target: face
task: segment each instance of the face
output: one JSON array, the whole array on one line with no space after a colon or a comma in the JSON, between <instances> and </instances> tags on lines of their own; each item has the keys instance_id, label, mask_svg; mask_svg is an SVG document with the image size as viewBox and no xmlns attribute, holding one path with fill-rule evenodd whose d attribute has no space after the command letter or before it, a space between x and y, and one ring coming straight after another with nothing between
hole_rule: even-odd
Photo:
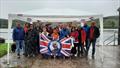
<instances>
[{"instance_id":1,"label":"face","mask_svg":"<svg viewBox=\"0 0 120 68\"><path fill-rule=\"evenodd\" d=\"M65 24L63 24L63 28L66 28L68 26Z\"/></svg>"},{"instance_id":2,"label":"face","mask_svg":"<svg viewBox=\"0 0 120 68\"><path fill-rule=\"evenodd\" d=\"M19 22L17 22L16 26L19 27L21 26Z\"/></svg>"},{"instance_id":3,"label":"face","mask_svg":"<svg viewBox=\"0 0 120 68\"><path fill-rule=\"evenodd\" d=\"M33 25L30 25L30 29L33 29Z\"/></svg>"},{"instance_id":4,"label":"face","mask_svg":"<svg viewBox=\"0 0 120 68\"><path fill-rule=\"evenodd\" d=\"M74 26L71 30L71 31L75 31L75 30Z\"/></svg>"},{"instance_id":5,"label":"face","mask_svg":"<svg viewBox=\"0 0 120 68\"><path fill-rule=\"evenodd\" d=\"M43 28L43 32L46 32L47 31L46 28Z\"/></svg>"},{"instance_id":6,"label":"face","mask_svg":"<svg viewBox=\"0 0 120 68\"><path fill-rule=\"evenodd\" d=\"M59 24L59 27L62 28L63 28L63 24Z\"/></svg>"},{"instance_id":7,"label":"face","mask_svg":"<svg viewBox=\"0 0 120 68\"><path fill-rule=\"evenodd\" d=\"M81 27L85 26L84 25L84 23L81 23Z\"/></svg>"},{"instance_id":8,"label":"face","mask_svg":"<svg viewBox=\"0 0 120 68\"><path fill-rule=\"evenodd\" d=\"M97 23L93 22L92 21L91 26L96 26L96 24Z\"/></svg>"},{"instance_id":9,"label":"face","mask_svg":"<svg viewBox=\"0 0 120 68\"><path fill-rule=\"evenodd\" d=\"M25 26L28 27L28 23L26 23Z\"/></svg>"},{"instance_id":10,"label":"face","mask_svg":"<svg viewBox=\"0 0 120 68\"><path fill-rule=\"evenodd\" d=\"M59 25L60 29L62 26L61 22Z\"/></svg>"}]
</instances>

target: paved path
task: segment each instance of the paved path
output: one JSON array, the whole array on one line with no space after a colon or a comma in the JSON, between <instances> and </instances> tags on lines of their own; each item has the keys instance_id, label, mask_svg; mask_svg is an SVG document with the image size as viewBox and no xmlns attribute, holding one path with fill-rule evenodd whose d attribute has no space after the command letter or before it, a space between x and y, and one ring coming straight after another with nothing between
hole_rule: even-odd
<instances>
[{"instance_id":1,"label":"paved path","mask_svg":"<svg viewBox=\"0 0 120 68\"><path fill-rule=\"evenodd\" d=\"M70 59L42 59L42 57L40 56L38 56L34 58L26 58L23 56L19 59L17 59L16 55L14 53L10 53L10 63L9 67L24 68L120 68L120 46L105 46L103 47L104 51L100 50L102 49L101 46L97 46L95 58L93 59L91 56L91 50L90 52L88 56L89 57L80 57L72 59L68 58ZM7 63L6 65L7 60L6 62L6 56L5 56L1 58L0 59L0 68L8 68Z\"/></svg>"}]
</instances>

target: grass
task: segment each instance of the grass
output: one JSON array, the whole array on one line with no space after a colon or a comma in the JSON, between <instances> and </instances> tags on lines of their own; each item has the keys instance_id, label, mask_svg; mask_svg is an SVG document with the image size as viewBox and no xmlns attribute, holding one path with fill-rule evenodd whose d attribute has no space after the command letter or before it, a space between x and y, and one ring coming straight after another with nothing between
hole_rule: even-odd
<instances>
[{"instance_id":1,"label":"grass","mask_svg":"<svg viewBox=\"0 0 120 68\"><path fill-rule=\"evenodd\" d=\"M1 57L7 54L7 43L0 43L0 57Z\"/></svg>"}]
</instances>

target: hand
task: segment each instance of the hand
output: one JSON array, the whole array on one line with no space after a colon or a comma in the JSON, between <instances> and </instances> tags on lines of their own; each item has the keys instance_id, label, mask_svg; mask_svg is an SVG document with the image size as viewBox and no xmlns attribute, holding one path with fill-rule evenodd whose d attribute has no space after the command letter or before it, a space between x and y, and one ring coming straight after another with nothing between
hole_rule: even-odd
<instances>
[{"instance_id":1,"label":"hand","mask_svg":"<svg viewBox=\"0 0 120 68\"><path fill-rule=\"evenodd\" d=\"M13 41L14 44L17 44L15 43L17 42Z\"/></svg>"},{"instance_id":2,"label":"hand","mask_svg":"<svg viewBox=\"0 0 120 68\"><path fill-rule=\"evenodd\" d=\"M69 37L69 35L66 36Z\"/></svg>"}]
</instances>

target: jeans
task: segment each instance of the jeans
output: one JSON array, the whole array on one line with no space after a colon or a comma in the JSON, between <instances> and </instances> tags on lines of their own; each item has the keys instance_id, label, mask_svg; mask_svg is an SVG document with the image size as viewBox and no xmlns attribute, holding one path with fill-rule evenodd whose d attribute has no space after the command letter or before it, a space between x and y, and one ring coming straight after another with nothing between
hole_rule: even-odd
<instances>
[{"instance_id":1,"label":"jeans","mask_svg":"<svg viewBox=\"0 0 120 68\"><path fill-rule=\"evenodd\" d=\"M89 48L90 40L87 38L85 42L86 52L88 53Z\"/></svg>"},{"instance_id":2,"label":"jeans","mask_svg":"<svg viewBox=\"0 0 120 68\"><path fill-rule=\"evenodd\" d=\"M86 55L86 51L84 47L85 46L84 43L79 43L80 47L79 47L81 51L80 52L82 56L85 52Z\"/></svg>"},{"instance_id":3,"label":"jeans","mask_svg":"<svg viewBox=\"0 0 120 68\"><path fill-rule=\"evenodd\" d=\"M96 40L95 38L94 40L90 40L89 46L88 49L88 51L92 43L92 56L94 56L95 52Z\"/></svg>"},{"instance_id":4,"label":"jeans","mask_svg":"<svg viewBox=\"0 0 120 68\"><path fill-rule=\"evenodd\" d=\"M21 54L20 53L22 49L23 53L25 52L25 47L24 40L17 40L15 41L16 43L16 50L17 54Z\"/></svg>"}]
</instances>

